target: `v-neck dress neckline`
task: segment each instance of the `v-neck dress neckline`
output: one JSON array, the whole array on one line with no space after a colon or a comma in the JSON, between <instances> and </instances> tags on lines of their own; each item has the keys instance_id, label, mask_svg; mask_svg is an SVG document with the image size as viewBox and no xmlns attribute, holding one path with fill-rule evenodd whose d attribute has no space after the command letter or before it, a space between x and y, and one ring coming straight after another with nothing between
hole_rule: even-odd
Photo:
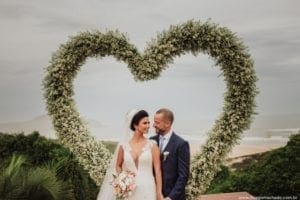
<instances>
[{"instance_id":1,"label":"v-neck dress neckline","mask_svg":"<svg viewBox=\"0 0 300 200\"><path fill-rule=\"evenodd\" d=\"M142 155L145 151L146 148L148 144L148 142L147 140L141 149L141 152L140 150L138 157L137 155L136 161L134 158L132 153L132 149L133 149L129 141L128 142L129 153L131 158L131 159L133 162L136 169L138 170L139 164L139 160Z\"/></svg>"}]
</instances>

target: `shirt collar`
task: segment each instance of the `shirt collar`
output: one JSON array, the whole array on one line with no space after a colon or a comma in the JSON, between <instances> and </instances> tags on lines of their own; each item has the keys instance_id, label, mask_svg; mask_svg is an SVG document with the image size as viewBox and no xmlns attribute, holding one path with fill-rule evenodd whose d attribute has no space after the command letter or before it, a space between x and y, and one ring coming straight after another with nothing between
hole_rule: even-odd
<instances>
[{"instance_id":1,"label":"shirt collar","mask_svg":"<svg viewBox=\"0 0 300 200\"><path fill-rule=\"evenodd\" d=\"M167 140L169 140L172 135L173 131L171 128L168 133L163 136L160 136L166 139Z\"/></svg>"}]
</instances>

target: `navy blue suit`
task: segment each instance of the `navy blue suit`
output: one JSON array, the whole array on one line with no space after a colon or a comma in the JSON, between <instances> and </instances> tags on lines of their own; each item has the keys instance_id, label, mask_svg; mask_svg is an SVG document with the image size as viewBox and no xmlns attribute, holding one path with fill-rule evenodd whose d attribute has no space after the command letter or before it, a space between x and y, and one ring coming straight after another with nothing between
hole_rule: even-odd
<instances>
[{"instance_id":1,"label":"navy blue suit","mask_svg":"<svg viewBox=\"0 0 300 200\"><path fill-rule=\"evenodd\" d=\"M183 139L177 135L173 132L170 138L168 143L163 152L170 152L165 161L162 154L161 157L162 179L162 190L164 197L169 197L173 200L186 200L185 193L185 187L189 176L190 162L190 148L188 142ZM159 134L150 138L156 140L157 144L159 144Z\"/></svg>"}]
</instances>

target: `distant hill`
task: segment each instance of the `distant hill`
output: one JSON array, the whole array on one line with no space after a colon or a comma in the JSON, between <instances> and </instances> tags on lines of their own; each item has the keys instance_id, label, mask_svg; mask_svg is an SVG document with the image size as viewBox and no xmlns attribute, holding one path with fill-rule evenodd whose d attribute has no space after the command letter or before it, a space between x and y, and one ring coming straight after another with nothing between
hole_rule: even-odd
<instances>
[{"instance_id":1,"label":"distant hill","mask_svg":"<svg viewBox=\"0 0 300 200\"><path fill-rule=\"evenodd\" d=\"M0 123L0 132L17 133L24 132L25 134L29 134L33 132L33 131L37 131L42 135L48 138L56 138L55 133L50 117L46 115L42 115L27 121L18 122ZM87 124L91 130L91 132L95 132L96 133L107 126L96 120L90 119L86 119L88 120L84 120Z\"/></svg>"},{"instance_id":2,"label":"distant hill","mask_svg":"<svg viewBox=\"0 0 300 200\"><path fill-rule=\"evenodd\" d=\"M54 130L50 119L51 118L46 115L43 115L27 121L16 122L0 123L0 131L3 132L7 132L11 133L12 132L16 133L23 132L26 134L29 134L33 132L34 131L39 131L41 135L42 135L49 138L53 138L55 137Z\"/></svg>"},{"instance_id":3,"label":"distant hill","mask_svg":"<svg viewBox=\"0 0 300 200\"><path fill-rule=\"evenodd\" d=\"M292 134L299 131L300 125L300 114L287 114L285 115L259 115L255 116L254 122L251 126L251 129L246 131L245 134L246 137L265 137L267 138L275 136L276 137L280 136L287 137ZM34 131L38 131L42 135L49 138L56 138L55 133L49 116L45 115L42 115L30 120L26 121L18 122L0 123L0 132L23 132L26 134L30 133ZM213 120L204 118L197 121L189 121L185 122L184 120L177 121L175 125L175 130L181 134L185 134L189 138L198 138L206 135L207 131L211 128ZM97 138L107 140L113 140L120 137L122 133L122 125L116 126L117 125L105 124L93 119L84 119L88 127L92 134Z\"/></svg>"}]
</instances>

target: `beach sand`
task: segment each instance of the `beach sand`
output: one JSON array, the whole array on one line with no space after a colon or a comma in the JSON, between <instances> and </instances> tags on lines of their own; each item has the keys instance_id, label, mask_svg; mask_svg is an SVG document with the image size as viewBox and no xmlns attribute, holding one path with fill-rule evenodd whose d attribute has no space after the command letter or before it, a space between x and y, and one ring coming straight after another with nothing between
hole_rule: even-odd
<instances>
[{"instance_id":1,"label":"beach sand","mask_svg":"<svg viewBox=\"0 0 300 200\"><path fill-rule=\"evenodd\" d=\"M268 151L285 146L285 144L275 144L257 145L251 145L242 144L234 146L232 150L227 157L230 158L240 157L241 156L248 155L265 152ZM195 153L199 151L200 147L201 146L194 144L192 144L190 145L191 149L191 154L192 156L196 154Z\"/></svg>"},{"instance_id":2,"label":"beach sand","mask_svg":"<svg viewBox=\"0 0 300 200\"><path fill-rule=\"evenodd\" d=\"M265 152L268 151L279 148L284 146L286 145L274 144L269 144L267 145L263 145L265 146L259 145L238 145L233 148L231 152L230 154L229 152L228 158L240 157L241 156L248 155Z\"/></svg>"}]
</instances>

